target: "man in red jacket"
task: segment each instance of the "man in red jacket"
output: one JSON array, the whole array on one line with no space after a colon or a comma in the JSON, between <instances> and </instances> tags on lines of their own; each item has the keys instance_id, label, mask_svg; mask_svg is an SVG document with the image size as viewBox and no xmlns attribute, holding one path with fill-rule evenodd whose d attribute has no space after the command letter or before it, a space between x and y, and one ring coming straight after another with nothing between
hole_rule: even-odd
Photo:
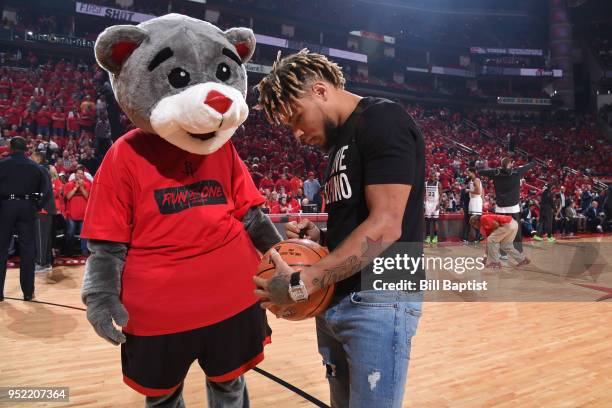
<instances>
[{"instance_id":1,"label":"man in red jacket","mask_svg":"<svg viewBox=\"0 0 612 408\"><path fill-rule=\"evenodd\" d=\"M517 233L519 227L517 222L510 216L488 213L481 215L475 215L471 217L470 223L475 229L480 230L481 234L487 237L486 245L487 251L487 258L491 261L487 266L491 268L497 269L501 268L500 255L500 248L506 252L509 256L517 262L517 266L528 265L531 261L513 247L513 241Z\"/></svg>"}]
</instances>

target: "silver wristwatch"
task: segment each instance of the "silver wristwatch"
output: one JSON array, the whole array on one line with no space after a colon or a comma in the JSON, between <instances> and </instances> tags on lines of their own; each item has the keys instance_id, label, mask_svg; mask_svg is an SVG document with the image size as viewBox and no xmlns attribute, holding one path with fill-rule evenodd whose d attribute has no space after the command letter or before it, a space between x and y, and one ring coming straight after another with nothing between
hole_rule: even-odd
<instances>
[{"instance_id":1,"label":"silver wristwatch","mask_svg":"<svg viewBox=\"0 0 612 408\"><path fill-rule=\"evenodd\" d=\"M308 292L304 283L300 278L300 272L295 272L291 274L290 281L289 289L289 294L291 298L294 302L303 302L308 300Z\"/></svg>"}]
</instances>

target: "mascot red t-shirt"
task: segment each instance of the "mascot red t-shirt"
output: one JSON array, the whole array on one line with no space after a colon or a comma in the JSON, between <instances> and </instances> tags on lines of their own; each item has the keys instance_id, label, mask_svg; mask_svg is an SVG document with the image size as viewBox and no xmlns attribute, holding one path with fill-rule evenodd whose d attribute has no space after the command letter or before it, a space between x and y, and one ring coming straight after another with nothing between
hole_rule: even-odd
<instances>
[{"instance_id":1,"label":"mascot red t-shirt","mask_svg":"<svg viewBox=\"0 0 612 408\"><path fill-rule=\"evenodd\" d=\"M256 271L259 256L240 220L249 209L264 202L231 142L227 142L217 151L208 155L192 154L176 147L158 136L136 129L119 139L108 151L95 177L87 208L82 236L92 239L127 243L129 248L123 273L121 299L130 316L124 331L131 334L148 336L180 332L217 323L256 303L252 278ZM186 237L202 237L196 240L186 241Z\"/></svg>"}]
</instances>

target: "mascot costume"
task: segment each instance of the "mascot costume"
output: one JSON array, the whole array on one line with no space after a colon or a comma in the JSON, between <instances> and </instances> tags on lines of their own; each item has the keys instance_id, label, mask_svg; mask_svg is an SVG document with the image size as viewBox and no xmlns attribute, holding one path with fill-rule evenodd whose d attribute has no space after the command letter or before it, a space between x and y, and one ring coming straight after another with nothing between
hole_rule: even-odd
<instances>
[{"instance_id":1,"label":"mascot costume","mask_svg":"<svg viewBox=\"0 0 612 408\"><path fill-rule=\"evenodd\" d=\"M259 208L264 201L229 138L249 115L246 100L247 82L245 64L254 53L255 37L249 28L234 28L224 31L207 22L176 14L169 14L140 24L111 26L99 35L95 45L95 55L99 64L108 71L117 102L137 128L125 134L112 145L96 175L89 200L82 236L88 238L91 255L87 261L82 293L89 321L100 336L114 344L120 344L124 383L146 396L147 407L183 407L182 387L190 366L196 359L206 375L209 406L218 407L245 407L249 404L243 373L262 361L264 345L270 341L271 332L254 292L255 286L252 280L262 253L281 240L279 233ZM123 328L120 333L112 321Z\"/></svg>"}]
</instances>

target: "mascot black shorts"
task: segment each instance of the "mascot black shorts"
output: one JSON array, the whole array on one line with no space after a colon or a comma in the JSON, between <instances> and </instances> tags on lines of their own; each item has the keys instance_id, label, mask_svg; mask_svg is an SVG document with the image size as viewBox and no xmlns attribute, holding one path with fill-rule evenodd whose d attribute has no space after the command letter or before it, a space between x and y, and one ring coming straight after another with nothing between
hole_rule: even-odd
<instances>
[{"instance_id":1,"label":"mascot black shorts","mask_svg":"<svg viewBox=\"0 0 612 408\"><path fill-rule=\"evenodd\" d=\"M155 336L138 336L125 333L126 341L121 347L122 365L124 382L135 390L147 396L160 396L170 394L181 385L193 361L197 360L209 380L215 382L224 382L238 377L262 361L264 346L270 342L271 330L267 323L265 312L260 306L258 302L236 315L213 325L184 332Z\"/></svg>"}]
</instances>

